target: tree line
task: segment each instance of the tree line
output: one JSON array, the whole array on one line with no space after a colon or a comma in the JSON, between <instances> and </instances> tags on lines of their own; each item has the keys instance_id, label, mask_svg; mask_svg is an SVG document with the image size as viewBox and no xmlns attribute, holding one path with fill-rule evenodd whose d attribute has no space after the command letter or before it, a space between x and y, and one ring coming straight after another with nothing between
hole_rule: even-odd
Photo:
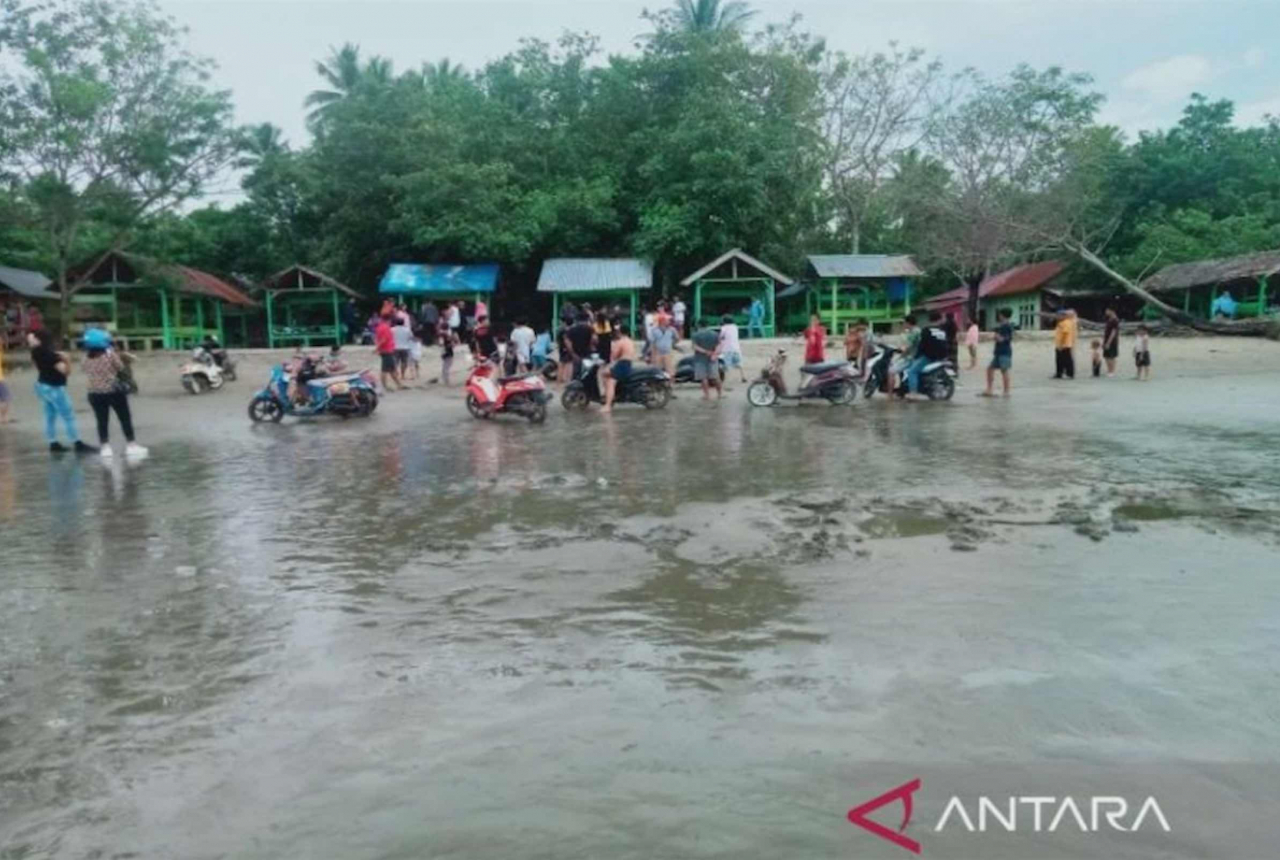
<instances>
[{"instance_id":1,"label":"tree line","mask_svg":"<svg viewBox=\"0 0 1280 860\"><path fill-rule=\"evenodd\" d=\"M406 70L348 43L316 62L317 88L305 101L311 140L291 147L274 124L236 128L231 94L216 87L216 68L187 50L183 31L148 2L105 0L0 0L0 261L45 270L69 293L78 288L77 265L109 250L126 248L252 283L295 262L311 265L371 295L388 262L498 261L514 296L530 296L541 260L553 256L641 256L652 260L663 288L730 247L741 247L784 271L801 272L805 253L912 253L930 272L929 289L950 289L1022 261L1068 252L1106 262L1110 276L1133 281L1154 266L1280 247L1280 121L1238 127L1232 103L1191 94L1179 124L1129 139L1097 119L1103 98L1087 74L1021 65L996 78L946 68L922 51L898 46L856 56L833 50L794 19L767 24L745 3L691 0L645 15L632 51L606 56L589 34L566 33L554 43L530 39L476 70L440 58ZM203 202L202 194L231 171L241 178L242 201L228 207Z\"/></svg>"}]
</instances>

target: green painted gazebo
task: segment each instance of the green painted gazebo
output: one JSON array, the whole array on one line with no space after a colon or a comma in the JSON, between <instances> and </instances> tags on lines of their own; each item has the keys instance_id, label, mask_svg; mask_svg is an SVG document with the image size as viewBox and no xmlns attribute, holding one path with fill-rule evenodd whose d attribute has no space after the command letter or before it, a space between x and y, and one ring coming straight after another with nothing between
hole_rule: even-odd
<instances>
[{"instance_id":1,"label":"green painted gazebo","mask_svg":"<svg viewBox=\"0 0 1280 860\"><path fill-rule=\"evenodd\" d=\"M635 334L640 291L652 288L652 263L638 259L575 258L557 258L544 261L537 288L538 293L551 293L553 301L552 332L558 330L562 295L580 306L584 302L598 302L604 305L611 301L625 300L629 308L630 330Z\"/></svg>"},{"instance_id":2,"label":"green painted gazebo","mask_svg":"<svg viewBox=\"0 0 1280 860\"><path fill-rule=\"evenodd\" d=\"M1151 292L1159 294L1168 302L1181 305L1184 312L1208 319L1215 315L1218 298L1228 293L1232 296L1236 318L1256 317L1274 314L1277 298L1271 282L1280 276L1280 249L1227 258L1215 259L1166 266L1143 281L1142 286ZM1153 307L1143 306L1150 316L1159 316Z\"/></svg>"},{"instance_id":3,"label":"green painted gazebo","mask_svg":"<svg viewBox=\"0 0 1280 860\"><path fill-rule=\"evenodd\" d=\"M344 340L342 329L340 303L344 297L360 299L359 293L321 272L297 264L266 279L264 284L268 347L274 348L279 344L286 345L296 343L308 348L315 343L343 344Z\"/></svg>"},{"instance_id":4,"label":"green painted gazebo","mask_svg":"<svg viewBox=\"0 0 1280 860\"><path fill-rule=\"evenodd\" d=\"M401 297L415 313L423 302L461 300L476 303L490 299L496 290L499 274L499 265L494 263L466 264L427 264L393 263L388 268L379 285L379 294Z\"/></svg>"},{"instance_id":5,"label":"green painted gazebo","mask_svg":"<svg viewBox=\"0 0 1280 860\"><path fill-rule=\"evenodd\" d=\"M807 278L778 294L777 299L786 301L784 324L788 330L797 331L807 326L810 315L817 313L833 335L840 333L856 319L865 318L874 327L877 323L891 325L906 318L911 312L913 281L924 273L909 255L812 255L808 257Z\"/></svg>"},{"instance_id":6,"label":"green painted gazebo","mask_svg":"<svg viewBox=\"0 0 1280 860\"><path fill-rule=\"evenodd\" d=\"M693 286L693 322L709 318L717 319L727 313L732 315L744 337L749 337L749 314L747 310L755 299L760 299L764 306L763 337L772 337L776 335L775 296L778 287L790 287L795 281L738 248L727 252L682 280L681 285L685 287Z\"/></svg>"},{"instance_id":7,"label":"green painted gazebo","mask_svg":"<svg viewBox=\"0 0 1280 860\"><path fill-rule=\"evenodd\" d=\"M71 297L72 318L66 328L70 335L78 336L91 324L105 327L137 348L186 349L211 335L225 342L223 311L225 306L251 307L257 305L243 291L208 273L193 268L125 252L112 252L75 271L76 279L86 279L86 284Z\"/></svg>"}]
</instances>

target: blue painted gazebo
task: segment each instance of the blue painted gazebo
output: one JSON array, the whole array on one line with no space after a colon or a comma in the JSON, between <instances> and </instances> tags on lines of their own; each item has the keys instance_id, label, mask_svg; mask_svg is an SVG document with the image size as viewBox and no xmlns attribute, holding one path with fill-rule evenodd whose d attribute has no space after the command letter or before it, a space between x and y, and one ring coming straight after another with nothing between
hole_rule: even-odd
<instances>
[{"instance_id":1,"label":"blue painted gazebo","mask_svg":"<svg viewBox=\"0 0 1280 860\"><path fill-rule=\"evenodd\" d=\"M431 264L393 263L388 268L379 285L379 293L386 296L399 296L415 311L424 301L458 299L475 302L484 300L496 291L500 267L495 263L471 264Z\"/></svg>"}]
</instances>

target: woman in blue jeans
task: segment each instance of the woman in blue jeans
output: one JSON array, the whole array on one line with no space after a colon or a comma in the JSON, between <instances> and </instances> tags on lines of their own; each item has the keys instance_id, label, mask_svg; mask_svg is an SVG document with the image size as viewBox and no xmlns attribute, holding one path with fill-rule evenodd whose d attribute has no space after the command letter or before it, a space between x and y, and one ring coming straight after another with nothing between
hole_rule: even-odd
<instances>
[{"instance_id":1,"label":"woman in blue jeans","mask_svg":"<svg viewBox=\"0 0 1280 860\"><path fill-rule=\"evenodd\" d=\"M28 333L28 342L31 349L31 357L38 373L35 392L43 404L45 416L45 432L51 451L55 453L67 451L67 447L59 443L57 437L57 420L61 418L69 441L77 453L86 453L98 450L81 442L66 387L70 364L66 355L53 349L53 336L44 329Z\"/></svg>"}]
</instances>

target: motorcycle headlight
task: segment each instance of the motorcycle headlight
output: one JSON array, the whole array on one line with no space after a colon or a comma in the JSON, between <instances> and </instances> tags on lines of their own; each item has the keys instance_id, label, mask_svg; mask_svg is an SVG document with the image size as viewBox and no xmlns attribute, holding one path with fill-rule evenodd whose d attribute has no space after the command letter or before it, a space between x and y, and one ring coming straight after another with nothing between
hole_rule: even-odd
<instances>
[{"instance_id":1,"label":"motorcycle headlight","mask_svg":"<svg viewBox=\"0 0 1280 860\"><path fill-rule=\"evenodd\" d=\"M330 387L330 393L337 395L347 394L350 390L350 384L343 382L345 383L338 383Z\"/></svg>"}]
</instances>

